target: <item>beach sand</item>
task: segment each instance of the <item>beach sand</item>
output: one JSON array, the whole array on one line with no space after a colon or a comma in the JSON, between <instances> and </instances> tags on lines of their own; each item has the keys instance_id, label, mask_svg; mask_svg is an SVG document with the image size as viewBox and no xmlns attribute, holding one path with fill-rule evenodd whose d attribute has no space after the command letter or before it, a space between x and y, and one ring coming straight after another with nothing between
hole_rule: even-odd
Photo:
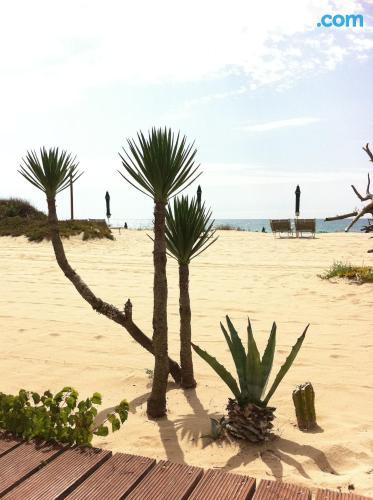
<instances>
[{"instance_id":1,"label":"beach sand","mask_svg":"<svg viewBox=\"0 0 373 500\"><path fill-rule=\"evenodd\" d=\"M94 445L113 450L247 474L259 478L276 478L309 486L342 487L344 492L351 483L357 493L373 495L373 371L372 284L359 285L324 281L317 276L336 260L349 261L354 264L372 264L373 257L365 252L373 245L366 234L319 234L316 239L274 239L271 234L222 231L216 244L191 264L191 286L193 340L234 370L219 324L228 313L244 340L249 315L259 347L264 348L273 320L277 322L278 332L275 374L307 323L311 323L308 335L296 360L271 401L276 408L275 432L280 437L262 446L221 443L199 437L210 432L209 416L222 416L230 392L207 364L195 355L195 367L198 384L196 391L181 391L170 381L168 395L168 417L157 422L146 418L146 401L151 383L145 370L153 368L153 358L130 338L124 329L93 311L79 295L57 266L50 242L30 243L23 238L0 237L0 328L1 340L0 391L13 393L22 388L40 391L50 388L53 392L67 385L75 386L83 397L98 391L104 395L104 409L127 397L131 409L129 418L120 431L105 438L94 438ZM64 243L71 264L99 297L120 307L129 297L132 301L134 321L151 336L152 310L152 244L144 231L123 231L114 241L83 242L77 237ZM313 434L297 430L291 394L295 385L311 380L316 393L316 407L319 430ZM178 359L178 304L177 263L168 259L169 303L169 333L170 355Z\"/></svg>"}]
</instances>

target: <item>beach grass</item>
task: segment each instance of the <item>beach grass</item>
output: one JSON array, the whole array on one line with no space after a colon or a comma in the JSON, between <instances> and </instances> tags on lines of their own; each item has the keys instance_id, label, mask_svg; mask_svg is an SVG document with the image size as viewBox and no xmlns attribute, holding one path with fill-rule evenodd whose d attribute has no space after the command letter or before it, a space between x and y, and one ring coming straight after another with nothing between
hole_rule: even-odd
<instances>
[{"instance_id":1,"label":"beach grass","mask_svg":"<svg viewBox=\"0 0 373 500\"><path fill-rule=\"evenodd\" d=\"M346 263L335 261L332 266L321 275L319 275L321 279L343 278L360 283L366 283L373 282L373 268L369 266L356 266Z\"/></svg>"},{"instance_id":2,"label":"beach grass","mask_svg":"<svg viewBox=\"0 0 373 500\"><path fill-rule=\"evenodd\" d=\"M245 230L238 226L234 226L230 224L220 224L213 227L215 228L213 229L218 230L226 230L239 231L243 231Z\"/></svg>"},{"instance_id":3,"label":"beach grass","mask_svg":"<svg viewBox=\"0 0 373 500\"><path fill-rule=\"evenodd\" d=\"M45 239L50 239L48 220L46 215L31 205L28 201L17 198L12 198L8 199L0 199L0 236L11 236L15 237L22 236L26 236L29 241L39 242ZM81 234L83 240L107 238L108 239L114 239L110 229L105 222L101 222L86 220L64 220L58 222L61 238L67 238Z\"/></svg>"}]
</instances>

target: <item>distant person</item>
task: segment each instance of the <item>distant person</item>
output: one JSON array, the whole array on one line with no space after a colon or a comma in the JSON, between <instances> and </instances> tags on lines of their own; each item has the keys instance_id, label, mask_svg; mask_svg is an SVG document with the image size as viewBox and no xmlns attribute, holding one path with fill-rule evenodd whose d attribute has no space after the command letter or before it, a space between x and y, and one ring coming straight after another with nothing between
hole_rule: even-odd
<instances>
[{"instance_id":1,"label":"distant person","mask_svg":"<svg viewBox=\"0 0 373 500\"><path fill-rule=\"evenodd\" d=\"M128 226L126 222L124 224L124 229L128 229Z\"/></svg>"},{"instance_id":2,"label":"distant person","mask_svg":"<svg viewBox=\"0 0 373 500\"><path fill-rule=\"evenodd\" d=\"M262 227L262 228L261 232L264 233L266 233L266 231L265 227Z\"/></svg>"}]
</instances>

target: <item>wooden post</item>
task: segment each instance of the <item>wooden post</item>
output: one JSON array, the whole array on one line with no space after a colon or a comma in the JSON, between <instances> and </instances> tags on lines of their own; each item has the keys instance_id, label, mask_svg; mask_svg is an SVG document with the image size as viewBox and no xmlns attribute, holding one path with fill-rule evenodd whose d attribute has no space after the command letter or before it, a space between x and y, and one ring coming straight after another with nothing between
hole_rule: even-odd
<instances>
[{"instance_id":1,"label":"wooden post","mask_svg":"<svg viewBox=\"0 0 373 500\"><path fill-rule=\"evenodd\" d=\"M71 216L71 220L74 220L74 214L73 197L73 185L72 174L70 174L70 202Z\"/></svg>"}]
</instances>

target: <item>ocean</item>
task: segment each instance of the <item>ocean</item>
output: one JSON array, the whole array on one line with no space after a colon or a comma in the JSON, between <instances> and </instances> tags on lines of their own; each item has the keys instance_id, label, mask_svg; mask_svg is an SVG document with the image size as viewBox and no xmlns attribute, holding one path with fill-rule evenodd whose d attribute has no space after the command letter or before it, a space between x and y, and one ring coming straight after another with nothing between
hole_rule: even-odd
<instances>
[{"instance_id":1,"label":"ocean","mask_svg":"<svg viewBox=\"0 0 373 500\"><path fill-rule=\"evenodd\" d=\"M242 230L256 232L262 231L263 226L267 232L271 232L269 219L215 219L215 226L223 226L227 225ZM320 233L339 232L343 232L345 228L352 219L339 220L328 222L326 222L322 219L316 219L316 232ZM125 222L127 222L129 229L151 229L152 225L152 220L148 219L114 219L110 221L111 226L116 227L123 227ZM368 225L368 221L372 219L362 218L351 228L350 232L361 232L362 227Z\"/></svg>"}]
</instances>

